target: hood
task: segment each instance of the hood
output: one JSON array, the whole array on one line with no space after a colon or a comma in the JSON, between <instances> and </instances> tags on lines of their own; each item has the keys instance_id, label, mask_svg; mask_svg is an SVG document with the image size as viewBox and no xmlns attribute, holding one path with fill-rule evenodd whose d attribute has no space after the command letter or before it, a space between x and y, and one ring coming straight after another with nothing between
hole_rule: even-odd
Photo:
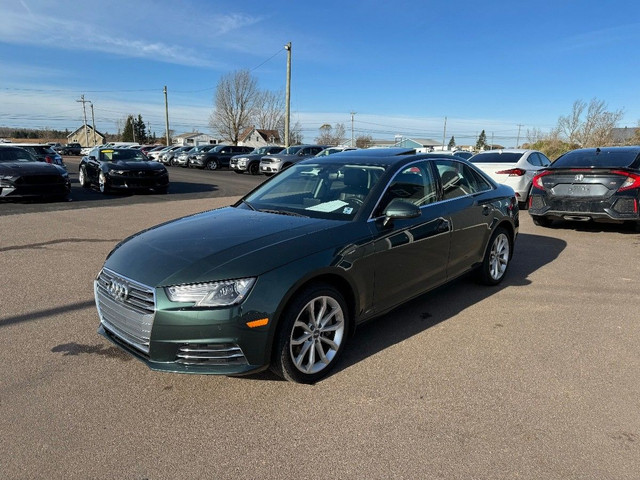
<instances>
[{"instance_id":1,"label":"hood","mask_svg":"<svg viewBox=\"0 0 640 480\"><path fill-rule=\"evenodd\" d=\"M124 169L144 171L145 170L164 170L163 166L156 162L146 161L135 161L120 160L108 163L109 167L115 169Z\"/></svg>"},{"instance_id":2,"label":"hood","mask_svg":"<svg viewBox=\"0 0 640 480\"><path fill-rule=\"evenodd\" d=\"M269 155L264 156L261 158L269 158L283 160L287 160L295 158L300 158L302 157L296 154L271 154Z\"/></svg>"},{"instance_id":3,"label":"hood","mask_svg":"<svg viewBox=\"0 0 640 480\"><path fill-rule=\"evenodd\" d=\"M59 174L61 173L55 165L44 162L0 162L0 175L11 175L40 174L44 175Z\"/></svg>"},{"instance_id":4,"label":"hood","mask_svg":"<svg viewBox=\"0 0 640 480\"><path fill-rule=\"evenodd\" d=\"M105 266L118 273L144 284L155 287L187 283L194 283L259 275L274 268L331 246L331 235L322 235L325 241L320 241L314 236L310 239L310 234L338 228L346 222L273 214L230 207L225 207L172 221L138 233L120 243L108 256Z\"/></svg>"}]
</instances>

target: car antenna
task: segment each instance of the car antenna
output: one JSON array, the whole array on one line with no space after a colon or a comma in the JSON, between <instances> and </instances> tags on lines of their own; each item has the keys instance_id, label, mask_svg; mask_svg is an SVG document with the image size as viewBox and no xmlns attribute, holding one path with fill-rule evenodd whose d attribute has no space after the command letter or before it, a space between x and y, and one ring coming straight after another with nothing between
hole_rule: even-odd
<instances>
[{"instance_id":1,"label":"car antenna","mask_svg":"<svg viewBox=\"0 0 640 480\"><path fill-rule=\"evenodd\" d=\"M596 154L602 153L601 152L601 150L598 146L596 149Z\"/></svg>"}]
</instances>

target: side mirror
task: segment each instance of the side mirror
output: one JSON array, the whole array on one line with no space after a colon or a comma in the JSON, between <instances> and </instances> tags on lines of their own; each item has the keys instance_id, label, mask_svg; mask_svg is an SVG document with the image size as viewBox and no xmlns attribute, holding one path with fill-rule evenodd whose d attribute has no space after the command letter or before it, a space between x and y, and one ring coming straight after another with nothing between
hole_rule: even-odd
<instances>
[{"instance_id":1,"label":"side mirror","mask_svg":"<svg viewBox=\"0 0 640 480\"><path fill-rule=\"evenodd\" d=\"M415 204L399 199L394 199L388 205L384 212L385 217L382 225L385 226L394 220L416 218L420 216L421 214L420 208Z\"/></svg>"},{"instance_id":2,"label":"side mirror","mask_svg":"<svg viewBox=\"0 0 640 480\"><path fill-rule=\"evenodd\" d=\"M89 156L88 159L91 160L96 161L97 159L96 157L92 155L93 156Z\"/></svg>"}]
</instances>

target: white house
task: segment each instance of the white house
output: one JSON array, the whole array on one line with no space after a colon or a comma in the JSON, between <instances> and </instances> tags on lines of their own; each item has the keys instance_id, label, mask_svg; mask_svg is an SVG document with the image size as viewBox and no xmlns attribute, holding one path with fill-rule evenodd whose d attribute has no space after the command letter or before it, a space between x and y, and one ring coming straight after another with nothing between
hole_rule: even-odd
<instances>
[{"instance_id":1,"label":"white house","mask_svg":"<svg viewBox=\"0 0 640 480\"><path fill-rule=\"evenodd\" d=\"M186 133L174 136L172 139L173 145L188 146L193 146L205 144L217 144L221 143L221 141L210 135L197 132L192 132L190 133Z\"/></svg>"},{"instance_id":2,"label":"white house","mask_svg":"<svg viewBox=\"0 0 640 480\"><path fill-rule=\"evenodd\" d=\"M245 130L239 137L238 145L243 146L259 147L273 145L277 145L282 144L277 130L258 129L254 126Z\"/></svg>"}]
</instances>

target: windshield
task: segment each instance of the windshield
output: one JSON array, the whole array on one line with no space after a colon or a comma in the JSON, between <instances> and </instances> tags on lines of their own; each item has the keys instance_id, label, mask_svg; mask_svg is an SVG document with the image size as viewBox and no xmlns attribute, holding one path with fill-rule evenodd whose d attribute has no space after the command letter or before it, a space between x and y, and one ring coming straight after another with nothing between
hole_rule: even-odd
<instances>
[{"instance_id":1,"label":"windshield","mask_svg":"<svg viewBox=\"0 0 640 480\"><path fill-rule=\"evenodd\" d=\"M0 163L19 162L36 162L35 158L33 158L29 152L20 148L0 148Z\"/></svg>"},{"instance_id":2,"label":"windshield","mask_svg":"<svg viewBox=\"0 0 640 480\"><path fill-rule=\"evenodd\" d=\"M568 168L581 167L588 168L592 167L611 168L623 168L632 166L638 158L638 151L634 149L627 149L622 148L610 150L590 149L571 151L563 155L554 161L552 165L553 168Z\"/></svg>"},{"instance_id":3,"label":"windshield","mask_svg":"<svg viewBox=\"0 0 640 480\"><path fill-rule=\"evenodd\" d=\"M510 152L493 152L489 153L483 153L475 155L470 157L469 161L473 163L515 163L519 161L523 154L520 152L516 153Z\"/></svg>"},{"instance_id":4,"label":"windshield","mask_svg":"<svg viewBox=\"0 0 640 480\"><path fill-rule=\"evenodd\" d=\"M296 154L299 150L303 148L303 146L302 145L299 145L295 146L291 146L287 148L281 152L280 153L284 155L291 155Z\"/></svg>"},{"instance_id":5,"label":"windshield","mask_svg":"<svg viewBox=\"0 0 640 480\"><path fill-rule=\"evenodd\" d=\"M106 161L110 162L125 161L130 162L147 161L148 159L143 153L138 150L132 149L106 149L100 151L100 161Z\"/></svg>"},{"instance_id":6,"label":"windshield","mask_svg":"<svg viewBox=\"0 0 640 480\"><path fill-rule=\"evenodd\" d=\"M375 186L384 172L386 167L379 165L347 164L340 163L301 163L291 167L244 198L244 202L254 209L268 212L340 220L352 220L370 192Z\"/></svg>"}]
</instances>

